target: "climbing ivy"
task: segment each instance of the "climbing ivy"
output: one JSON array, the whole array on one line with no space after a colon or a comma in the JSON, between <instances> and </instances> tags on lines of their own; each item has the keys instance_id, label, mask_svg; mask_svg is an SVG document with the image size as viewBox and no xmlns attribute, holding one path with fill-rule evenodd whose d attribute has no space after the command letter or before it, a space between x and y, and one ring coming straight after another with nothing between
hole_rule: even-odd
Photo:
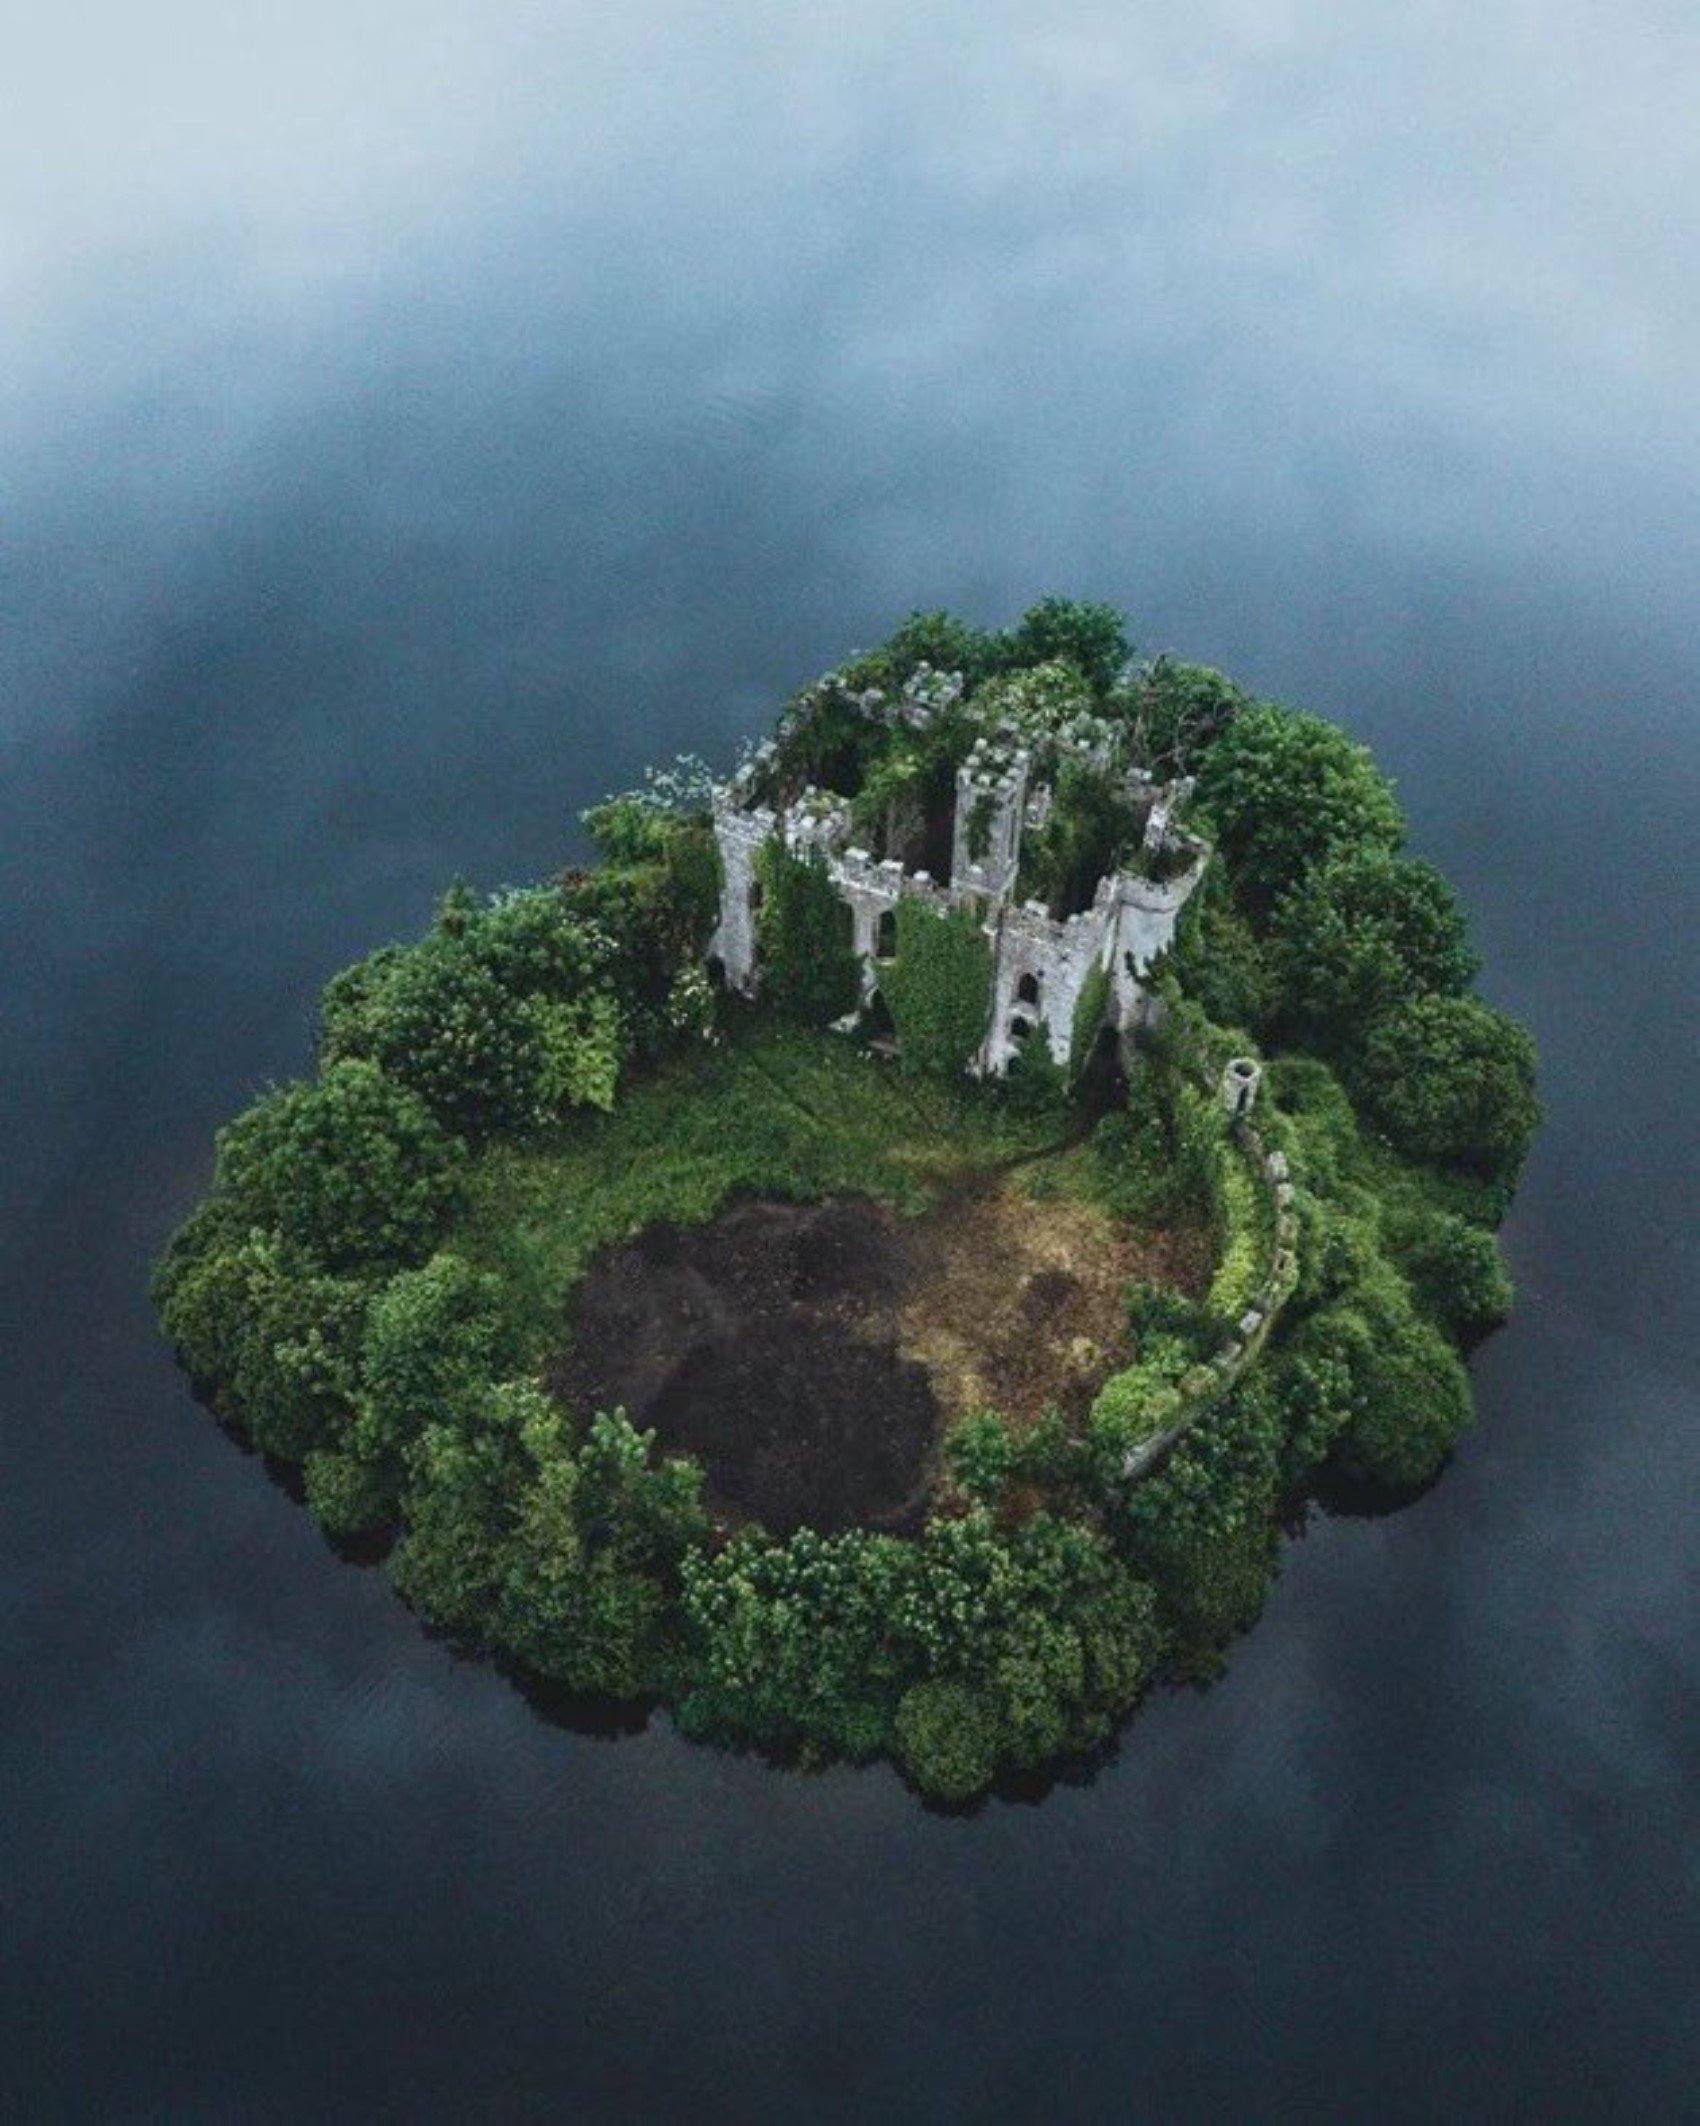
<instances>
[{"instance_id":1,"label":"climbing ivy","mask_svg":"<svg viewBox=\"0 0 1700 2126\"><path fill-rule=\"evenodd\" d=\"M971 908L936 912L924 901L905 898L897 910L895 963L886 971L881 987L896 1027L905 1068L922 1073L953 1074L963 1070L985 1037L991 1004L992 950Z\"/></svg>"},{"instance_id":2,"label":"climbing ivy","mask_svg":"<svg viewBox=\"0 0 1700 2126\"><path fill-rule=\"evenodd\" d=\"M849 909L839 898L819 853L794 856L776 836L758 852L756 874L763 897L756 918L764 985L775 1004L789 1016L822 1026L854 1010L860 991L860 966L852 946L852 921Z\"/></svg>"}]
</instances>

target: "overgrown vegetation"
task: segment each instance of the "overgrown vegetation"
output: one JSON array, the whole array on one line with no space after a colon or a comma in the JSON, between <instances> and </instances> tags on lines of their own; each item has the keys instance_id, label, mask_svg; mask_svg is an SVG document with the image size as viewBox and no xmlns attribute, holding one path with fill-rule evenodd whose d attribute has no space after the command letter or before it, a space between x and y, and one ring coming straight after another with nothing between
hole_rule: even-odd
<instances>
[{"instance_id":1,"label":"overgrown vegetation","mask_svg":"<svg viewBox=\"0 0 1700 2126\"><path fill-rule=\"evenodd\" d=\"M212 1407L303 1478L308 1505L331 1535L387 1537L396 1587L429 1621L572 1691L666 1699L685 1732L810 1758L892 1756L924 1793L952 1802L1105 1742L1154 1677L1208 1675L1260 1611L1277 1564L1279 1515L1325 1469L1398 1491L1432 1479L1471 1418L1462 1351L1506 1315L1512 1292L1494 1238L1538 1121L1529 1037L1470 991L1477 965L1451 888L1412 855L1393 790L1362 748L1324 721L1249 697L1216 672L1162 658L1139 666L1113 610L1050 598L1005 632L922 613L794 701L765 774L772 793L808 781L843 794L873 848L923 850L975 734L999 723L1060 752L1051 813L1026 842L1022 887L1064 908L1136 848L1141 823L1097 761L1198 778L1192 820L1217 846L1155 988L1162 1003L1119 1099L1095 1118L1074 1108L1105 1007L1101 968L1080 1000L1066 1069L1035 1039L1002 1089L963 1075L988 1021L992 957L977 912L904 899L879 984L901 1042L901 1067L819 1029L855 1011L862 983L846 916L819 864L771 843L758 862L764 1002L757 1012L716 997L703 971L720 891L705 772L688 762L586 815L602 861L543 886L486 899L454 886L418 943L383 948L326 985L315 1078L268 1092L220 1134L213 1185L155 1271L163 1325ZM867 1195L906 1214L1004 1164L1046 1154L1044 1188L1073 1193L1121 1230L1195 1232L1213 1270L1181 1292L1146 1280L1126 1289L1127 1348L1080 1417L973 1411L943 1441L930 1507L913 1534L717 1525L696 1462L664 1455L619 1412L561 1407L542 1384L575 1292L598 1251L660 1225L701 1226L738 1198ZM1263 1166L1215 1092L1228 1055L1266 1057L1255 1130L1289 1165L1297 1261L1243 1371L1213 1364L1276 1279L1276 1212Z\"/></svg>"},{"instance_id":2,"label":"overgrown vegetation","mask_svg":"<svg viewBox=\"0 0 1700 2126\"><path fill-rule=\"evenodd\" d=\"M940 1076L956 1076L963 1072L983 1039L990 1009L992 966L991 949L972 908L936 911L923 902L908 898L897 908L895 960L883 971L881 987L898 1034L905 1069Z\"/></svg>"}]
</instances>

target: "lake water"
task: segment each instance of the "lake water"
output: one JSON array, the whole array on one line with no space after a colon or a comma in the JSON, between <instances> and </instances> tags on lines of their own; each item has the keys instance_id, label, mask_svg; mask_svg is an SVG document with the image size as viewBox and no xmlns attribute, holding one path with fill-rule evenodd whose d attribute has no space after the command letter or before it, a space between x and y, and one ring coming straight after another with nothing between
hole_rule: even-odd
<instances>
[{"instance_id":1,"label":"lake water","mask_svg":"<svg viewBox=\"0 0 1700 2126\"><path fill-rule=\"evenodd\" d=\"M1401 98L1327 54L1308 129L1278 123L1292 53L1274 52L1255 113L1286 173L1258 219L1260 169L1228 111L1196 115L1227 161L1195 166L1125 81L1057 61L1057 114L1022 72L970 71L985 130L936 105L888 53L808 48L783 121L717 74L702 107L664 66L601 186L556 143L546 197L504 173L394 227L381 276L320 259L256 283L205 230L88 269L4 416L11 527L0 587L0 1046L9 1124L0 1188L5 1395L2 2111L17 2118L1385 2118L1694 2116L1700 2059L1697 1165L1700 669L1692 617L1698 449L1679 413L1690 304L1650 199L1607 191L1603 226L1488 287L1469 262L1514 263L1576 200L1531 205L1513 179L1540 161L1526 127L1466 182L1434 175L1394 108L1489 139L1467 49ZM1433 1494L1393 1518L1316 1520L1217 1688L1156 1698L1093 1780L958 1819L925 1813L884 1768L803 1776L681 1744L663 1721L614 1737L553 1725L498 1675L434 1642L193 1404L151 1325L146 1265L208 1178L212 1130L268 1079L303 1068L318 984L371 944L417 929L449 876L518 883L577 852L579 808L685 746L724 762L794 684L923 603L1000 621L1048 589L1114 599L1144 648L1170 647L1348 722L1398 776L1417 844L1460 883L1488 960L1487 991L1536 1029L1549 1119L1506 1234L1521 1303L1473 1364L1481 1423ZM1458 276L1391 281L1383 241L1428 231ZM1653 16L1631 39L1648 79L1600 61L1598 93L1660 97ZM1573 75L1533 77L1550 116L1588 108L1584 46ZM1137 156L1100 107L1120 81L1155 146Z\"/></svg>"}]
</instances>

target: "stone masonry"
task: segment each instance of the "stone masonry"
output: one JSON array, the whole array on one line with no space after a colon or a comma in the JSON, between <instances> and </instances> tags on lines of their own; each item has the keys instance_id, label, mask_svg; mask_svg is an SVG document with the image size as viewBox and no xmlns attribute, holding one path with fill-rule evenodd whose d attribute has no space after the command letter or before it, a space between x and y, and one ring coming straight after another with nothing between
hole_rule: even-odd
<instances>
[{"instance_id":1,"label":"stone masonry","mask_svg":"<svg viewBox=\"0 0 1700 2126\"><path fill-rule=\"evenodd\" d=\"M1121 1035L1133 1031L1147 1007L1143 978L1173 937L1175 921L1208 862L1208 847L1170 821L1177 789L1159 787L1129 770L1128 794L1148 803L1143 853L1167 858L1162 880L1129 868L1104 875L1087 909L1058 919L1041 903L1014 901L1023 828L1042 825L1052 800L1049 786L1035 776L1032 757L1012 730L981 738L957 773L950 878L945 882L852 845L849 809L842 797L809 787L781 811L753 802L750 786L772 753L771 742L714 794L713 820L724 873L719 922L709 949L729 988L751 995L759 988L757 851L777 833L795 855L818 849L852 918L854 947L862 963L864 1006L878 995L881 962L893 955L896 907L903 899L923 899L937 909L972 906L993 949L992 1003L985 1038L971 1066L977 1074L1001 1075L1028 1039L1043 1038L1057 1063L1069 1062L1077 1004L1095 968L1108 973L1104 1022Z\"/></svg>"}]
</instances>

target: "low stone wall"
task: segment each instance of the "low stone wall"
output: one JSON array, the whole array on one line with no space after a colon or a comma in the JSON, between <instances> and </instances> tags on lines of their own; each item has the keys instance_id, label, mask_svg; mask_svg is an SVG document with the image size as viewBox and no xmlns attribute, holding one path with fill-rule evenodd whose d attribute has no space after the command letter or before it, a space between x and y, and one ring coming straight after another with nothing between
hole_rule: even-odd
<instances>
[{"instance_id":1,"label":"low stone wall","mask_svg":"<svg viewBox=\"0 0 1700 2126\"><path fill-rule=\"evenodd\" d=\"M1268 1270L1255 1300L1238 1319L1234 1330L1212 1357L1183 1376L1172 1392L1172 1414L1160 1410L1158 1428L1124 1457L1123 1477L1134 1481L1148 1474L1199 1419L1216 1406L1260 1350L1297 1280L1297 1224L1289 1165L1283 1152L1268 1149L1252 1124L1242 1119L1231 1125L1236 1145L1258 1171L1268 1192L1274 1236Z\"/></svg>"}]
</instances>

